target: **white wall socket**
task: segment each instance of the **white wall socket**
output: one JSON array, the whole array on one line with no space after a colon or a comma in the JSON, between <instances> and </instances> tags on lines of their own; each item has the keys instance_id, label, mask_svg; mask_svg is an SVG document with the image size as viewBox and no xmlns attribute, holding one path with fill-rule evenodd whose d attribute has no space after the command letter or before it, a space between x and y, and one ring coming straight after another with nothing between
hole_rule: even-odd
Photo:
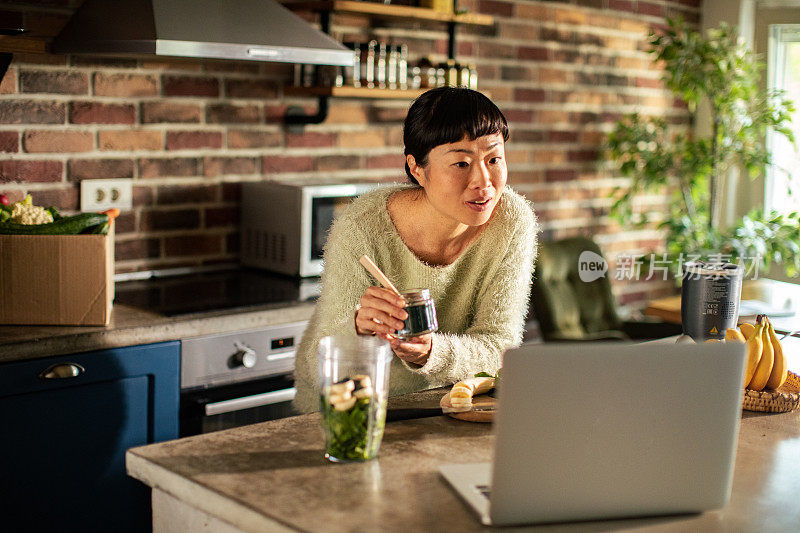
<instances>
[{"instance_id":1,"label":"white wall socket","mask_svg":"<svg viewBox=\"0 0 800 533\"><path fill-rule=\"evenodd\" d=\"M132 207L132 179L127 178L123 179L89 179L81 181L81 190L80 201L81 211L100 211L115 208L122 210L130 210Z\"/></svg>"}]
</instances>

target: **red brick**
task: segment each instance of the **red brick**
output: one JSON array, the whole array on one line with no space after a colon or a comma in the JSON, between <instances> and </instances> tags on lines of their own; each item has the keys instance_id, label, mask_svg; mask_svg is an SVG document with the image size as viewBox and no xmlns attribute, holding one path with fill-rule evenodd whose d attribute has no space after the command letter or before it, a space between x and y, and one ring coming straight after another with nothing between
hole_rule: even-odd
<instances>
[{"instance_id":1,"label":"red brick","mask_svg":"<svg viewBox=\"0 0 800 533\"><path fill-rule=\"evenodd\" d=\"M305 131L301 134L291 133L286 133L286 145L288 148L299 147L329 147L334 145L336 138L335 134L329 133Z\"/></svg>"},{"instance_id":2,"label":"red brick","mask_svg":"<svg viewBox=\"0 0 800 533\"><path fill-rule=\"evenodd\" d=\"M187 58L165 58L154 58L142 59L140 63L141 68L148 70L174 70L198 72L202 70L202 62L195 59Z\"/></svg>"},{"instance_id":3,"label":"red brick","mask_svg":"<svg viewBox=\"0 0 800 533\"><path fill-rule=\"evenodd\" d=\"M252 74L254 75L259 74L261 65L260 62L233 61L219 60L205 60L202 64L203 70L207 72L240 73Z\"/></svg>"},{"instance_id":4,"label":"red brick","mask_svg":"<svg viewBox=\"0 0 800 533\"><path fill-rule=\"evenodd\" d=\"M75 185L71 184L68 188L49 189L32 191L30 192L34 205L49 206L53 206L62 211L74 211L79 209L79 188Z\"/></svg>"},{"instance_id":5,"label":"red brick","mask_svg":"<svg viewBox=\"0 0 800 533\"><path fill-rule=\"evenodd\" d=\"M11 131L5 132L0 132L0 152L10 153L19 151L19 133Z\"/></svg>"},{"instance_id":6,"label":"red brick","mask_svg":"<svg viewBox=\"0 0 800 533\"><path fill-rule=\"evenodd\" d=\"M660 17L664 15L663 6L639 0L637 4L636 12L642 14L652 16Z\"/></svg>"},{"instance_id":7,"label":"red brick","mask_svg":"<svg viewBox=\"0 0 800 533\"><path fill-rule=\"evenodd\" d=\"M551 169L546 171L545 176L545 180L549 182L558 181L571 181L577 179L577 171L568 169Z\"/></svg>"},{"instance_id":8,"label":"red brick","mask_svg":"<svg viewBox=\"0 0 800 533\"><path fill-rule=\"evenodd\" d=\"M133 192L132 205L135 207L148 206L153 205L155 201L155 192L154 187L146 186L133 186Z\"/></svg>"},{"instance_id":9,"label":"red brick","mask_svg":"<svg viewBox=\"0 0 800 533\"><path fill-rule=\"evenodd\" d=\"M150 75L114 74L96 73L93 80L94 88L94 94L98 96L112 96L121 97L144 96L153 96L157 94L156 78Z\"/></svg>"},{"instance_id":10,"label":"red brick","mask_svg":"<svg viewBox=\"0 0 800 533\"><path fill-rule=\"evenodd\" d=\"M231 124L229 123L240 124L245 123L256 124L261 121L261 114L258 107L253 105L249 106L238 106L230 104L217 104L208 106L206 113L206 120L208 123L221 124Z\"/></svg>"},{"instance_id":11,"label":"red brick","mask_svg":"<svg viewBox=\"0 0 800 533\"><path fill-rule=\"evenodd\" d=\"M59 161L41 161L19 160L0 160L0 182L4 183L13 182L59 182L62 180L63 168L63 163Z\"/></svg>"},{"instance_id":12,"label":"red brick","mask_svg":"<svg viewBox=\"0 0 800 533\"><path fill-rule=\"evenodd\" d=\"M217 208L209 208L205 210L205 226L209 228L220 227L230 227L237 226L240 222L240 210L235 207L219 207Z\"/></svg>"},{"instance_id":13,"label":"red brick","mask_svg":"<svg viewBox=\"0 0 800 533\"><path fill-rule=\"evenodd\" d=\"M521 102L545 102L545 91L541 89L515 89L515 100Z\"/></svg>"},{"instance_id":14,"label":"red brick","mask_svg":"<svg viewBox=\"0 0 800 533\"><path fill-rule=\"evenodd\" d=\"M241 157L206 157L204 160L204 173L206 176L213 177L229 175L247 175L258 174L258 160L255 158Z\"/></svg>"},{"instance_id":15,"label":"red brick","mask_svg":"<svg viewBox=\"0 0 800 533\"><path fill-rule=\"evenodd\" d=\"M223 237L220 235L207 234L205 235L188 235L176 237L170 237L165 239L165 252L167 257L178 256L188 256L209 255L220 254L223 250Z\"/></svg>"},{"instance_id":16,"label":"red brick","mask_svg":"<svg viewBox=\"0 0 800 533\"><path fill-rule=\"evenodd\" d=\"M173 210L163 210L153 209L142 212L140 220L140 231L156 231L186 229L195 229L199 228L200 221L199 212L195 209Z\"/></svg>"},{"instance_id":17,"label":"red brick","mask_svg":"<svg viewBox=\"0 0 800 533\"><path fill-rule=\"evenodd\" d=\"M664 87L660 79L647 78L637 77L635 80L635 85L638 87L656 88L659 89Z\"/></svg>"},{"instance_id":18,"label":"red brick","mask_svg":"<svg viewBox=\"0 0 800 533\"><path fill-rule=\"evenodd\" d=\"M293 172L304 172L312 170L314 165L313 158L309 156L279 156L266 156L262 158L262 174L275 174Z\"/></svg>"},{"instance_id":19,"label":"red brick","mask_svg":"<svg viewBox=\"0 0 800 533\"><path fill-rule=\"evenodd\" d=\"M491 15L502 16L509 17L513 15L514 8L514 4L510 2L503 2L495 0L479 0L478 5L478 12Z\"/></svg>"},{"instance_id":20,"label":"red brick","mask_svg":"<svg viewBox=\"0 0 800 533\"><path fill-rule=\"evenodd\" d=\"M505 116L509 122L530 123L533 119L533 111L514 109L504 109L503 112Z\"/></svg>"},{"instance_id":21,"label":"red brick","mask_svg":"<svg viewBox=\"0 0 800 533\"><path fill-rule=\"evenodd\" d=\"M196 158L165 158L163 159L141 159L139 162L139 173L141 178L147 178L177 176L194 176L199 175L200 160Z\"/></svg>"},{"instance_id":22,"label":"red brick","mask_svg":"<svg viewBox=\"0 0 800 533\"><path fill-rule=\"evenodd\" d=\"M596 161L599 156L598 150L570 150L568 153L568 161L583 162Z\"/></svg>"},{"instance_id":23,"label":"red brick","mask_svg":"<svg viewBox=\"0 0 800 533\"><path fill-rule=\"evenodd\" d=\"M34 130L24 132L23 139L24 151L31 153L52 153L85 152L93 150L93 134L89 132Z\"/></svg>"},{"instance_id":24,"label":"red brick","mask_svg":"<svg viewBox=\"0 0 800 533\"><path fill-rule=\"evenodd\" d=\"M540 61L547 60L549 55L548 49L543 47L519 47L517 52L517 56L519 59Z\"/></svg>"},{"instance_id":25,"label":"red brick","mask_svg":"<svg viewBox=\"0 0 800 533\"><path fill-rule=\"evenodd\" d=\"M222 148L222 132L182 131L175 132L169 131L166 137L166 146L167 150L195 149L200 148Z\"/></svg>"},{"instance_id":26,"label":"red brick","mask_svg":"<svg viewBox=\"0 0 800 533\"><path fill-rule=\"evenodd\" d=\"M85 179L105 179L132 178L134 170L134 161L127 159L75 159L68 162L68 179L72 181L77 181Z\"/></svg>"},{"instance_id":27,"label":"red brick","mask_svg":"<svg viewBox=\"0 0 800 533\"><path fill-rule=\"evenodd\" d=\"M69 112L70 122L74 124L90 124L94 123L111 124L133 124L135 121L135 107L130 104L108 104L89 102L71 102Z\"/></svg>"},{"instance_id":28,"label":"red brick","mask_svg":"<svg viewBox=\"0 0 800 533\"><path fill-rule=\"evenodd\" d=\"M115 227L115 233L118 235L126 233L132 233L136 231L136 213L130 211L121 213L114 221Z\"/></svg>"},{"instance_id":29,"label":"red brick","mask_svg":"<svg viewBox=\"0 0 800 533\"><path fill-rule=\"evenodd\" d=\"M158 187L156 192L157 198L157 205L191 204L200 203L209 203L217 201L220 194L220 187L217 185L184 185L182 186L162 186Z\"/></svg>"},{"instance_id":30,"label":"red brick","mask_svg":"<svg viewBox=\"0 0 800 533\"><path fill-rule=\"evenodd\" d=\"M19 79L20 91L24 93L62 94L79 95L83 95L88 94L88 78L86 74L78 72L23 71L19 73Z\"/></svg>"},{"instance_id":31,"label":"red brick","mask_svg":"<svg viewBox=\"0 0 800 533\"><path fill-rule=\"evenodd\" d=\"M175 76L166 75L162 77L162 90L164 95L169 96L189 96L216 97L220 96L219 80L215 78L203 77Z\"/></svg>"},{"instance_id":32,"label":"red brick","mask_svg":"<svg viewBox=\"0 0 800 533\"><path fill-rule=\"evenodd\" d=\"M156 258L160 256L160 239L149 239L133 238L135 239L115 240L114 253L116 261L134 260L141 259ZM116 234L125 233L120 231L118 226Z\"/></svg>"},{"instance_id":33,"label":"red brick","mask_svg":"<svg viewBox=\"0 0 800 533\"><path fill-rule=\"evenodd\" d=\"M233 149L261 148L272 147L276 147L281 145L283 140L283 135L278 132L267 132L248 130L229 130L227 134L227 147Z\"/></svg>"},{"instance_id":34,"label":"red brick","mask_svg":"<svg viewBox=\"0 0 800 533\"><path fill-rule=\"evenodd\" d=\"M162 102L148 102L142 104L141 111L142 123L198 123L202 121L203 109L201 105L193 104L185 104Z\"/></svg>"},{"instance_id":35,"label":"red brick","mask_svg":"<svg viewBox=\"0 0 800 533\"><path fill-rule=\"evenodd\" d=\"M262 79L250 80L243 80L235 79L233 80L227 80L225 84L225 93L227 97L236 98L247 98L268 99L277 98L278 94L278 90L276 82Z\"/></svg>"},{"instance_id":36,"label":"red brick","mask_svg":"<svg viewBox=\"0 0 800 533\"><path fill-rule=\"evenodd\" d=\"M379 156L372 156L367 158L367 168L385 168L400 169L404 168L405 161L405 157L401 152L396 154L387 154Z\"/></svg>"},{"instance_id":37,"label":"red brick","mask_svg":"<svg viewBox=\"0 0 800 533\"><path fill-rule=\"evenodd\" d=\"M7 124L63 124L66 116L65 107L64 103L52 102L45 102L26 100L6 100L0 102L0 123Z\"/></svg>"},{"instance_id":38,"label":"red brick","mask_svg":"<svg viewBox=\"0 0 800 533\"><path fill-rule=\"evenodd\" d=\"M346 155L329 155L317 157L315 162L316 170L321 171L352 170L360 168L360 159L358 156Z\"/></svg>"},{"instance_id":39,"label":"red brick","mask_svg":"<svg viewBox=\"0 0 800 533\"><path fill-rule=\"evenodd\" d=\"M574 131L550 131L548 135L550 142L576 142L578 139L578 133Z\"/></svg>"},{"instance_id":40,"label":"red brick","mask_svg":"<svg viewBox=\"0 0 800 533\"><path fill-rule=\"evenodd\" d=\"M154 130L135 130L127 129L125 130L116 130L100 131L98 135L98 145L100 150L110 151L162 150L164 143L163 136L163 132Z\"/></svg>"},{"instance_id":41,"label":"red brick","mask_svg":"<svg viewBox=\"0 0 800 533\"><path fill-rule=\"evenodd\" d=\"M502 42L492 41L481 41L477 43L477 57L496 59L517 59L519 54L519 48L515 45L506 44Z\"/></svg>"},{"instance_id":42,"label":"red brick","mask_svg":"<svg viewBox=\"0 0 800 533\"><path fill-rule=\"evenodd\" d=\"M287 105L283 104L284 105L268 105L264 107L264 114L265 122L269 124L282 124L287 111ZM315 111L311 106L305 108L305 113L312 113Z\"/></svg>"},{"instance_id":43,"label":"red brick","mask_svg":"<svg viewBox=\"0 0 800 533\"><path fill-rule=\"evenodd\" d=\"M2 80L0 80L0 94L11 94L17 92L17 73L15 69L9 68L6 73Z\"/></svg>"},{"instance_id":44,"label":"red brick","mask_svg":"<svg viewBox=\"0 0 800 533\"><path fill-rule=\"evenodd\" d=\"M625 11L631 13L635 12L634 6L634 2L631 0L608 0L608 7L609 9Z\"/></svg>"}]
</instances>

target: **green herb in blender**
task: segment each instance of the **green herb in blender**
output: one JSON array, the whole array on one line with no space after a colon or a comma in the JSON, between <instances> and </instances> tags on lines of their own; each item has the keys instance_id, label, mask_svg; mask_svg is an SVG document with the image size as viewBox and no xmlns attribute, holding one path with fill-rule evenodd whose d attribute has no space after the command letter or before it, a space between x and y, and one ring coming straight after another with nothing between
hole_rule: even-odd
<instances>
[{"instance_id":1,"label":"green herb in blender","mask_svg":"<svg viewBox=\"0 0 800 533\"><path fill-rule=\"evenodd\" d=\"M338 461L363 461L373 458L377 453L383 434L385 422L385 398L378 398L374 393L369 376L359 375L350 378L346 378L330 386L321 397L321 412L325 434L325 451L328 458Z\"/></svg>"}]
</instances>

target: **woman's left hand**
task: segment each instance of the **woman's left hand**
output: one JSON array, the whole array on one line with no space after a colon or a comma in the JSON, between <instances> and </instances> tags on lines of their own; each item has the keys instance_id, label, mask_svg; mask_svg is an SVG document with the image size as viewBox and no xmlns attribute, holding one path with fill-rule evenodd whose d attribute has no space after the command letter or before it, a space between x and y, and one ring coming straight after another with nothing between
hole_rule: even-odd
<instances>
[{"instance_id":1,"label":"woman's left hand","mask_svg":"<svg viewBox=\"0 0 800 533\"><path fill-rule=\"evenodd\" d=\"M432 344L432 334L429 333L424 335L407 339L401 339L390 337L389 342L392 349L397 356L404 361L422 366L426 363L430 355Z\"/></svg>"}]
</instances>

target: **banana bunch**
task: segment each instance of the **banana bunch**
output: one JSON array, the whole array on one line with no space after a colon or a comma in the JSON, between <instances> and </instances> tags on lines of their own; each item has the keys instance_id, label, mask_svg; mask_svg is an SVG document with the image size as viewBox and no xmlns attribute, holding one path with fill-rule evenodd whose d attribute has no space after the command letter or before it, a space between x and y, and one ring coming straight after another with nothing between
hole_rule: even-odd
<instances>
[{"instance_id":1,"label":"banana bunch","mask_svg":"<svg viewBox=\"0 0 800 533\"><path fill-rule=\"evenodd\" d=\"M731 328L726 331L725 340L729 342L740 342L746 344L748 359L744 382L745 387L752 390L777 389L786 381L788 374L787 361L780 342L769 319L764 315L758 315L755 325L747 323L740 324L739 329Z\"/></svg>"}]
</instances>

